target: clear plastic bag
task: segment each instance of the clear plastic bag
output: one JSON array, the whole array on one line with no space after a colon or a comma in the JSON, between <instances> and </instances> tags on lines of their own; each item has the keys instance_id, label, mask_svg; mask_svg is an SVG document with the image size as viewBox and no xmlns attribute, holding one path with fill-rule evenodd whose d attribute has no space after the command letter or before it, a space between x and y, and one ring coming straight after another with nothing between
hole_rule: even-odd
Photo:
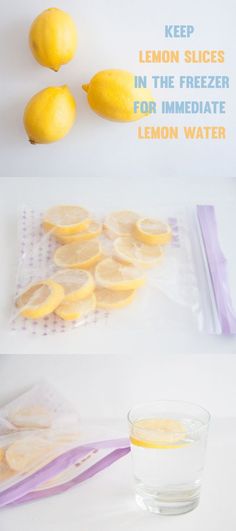
<instances>
[{"instance_id":1,"label":"clear plastic bag","mask_svg":"<svg viewBox=\"0 0 236 531\"><path fill-rule=\"evenodd\" d=\"M159 245L161 256L153 267L148 268L138 265L145 277L145 284L137 289L132 304L118 310L102 309L94 306L89 313L79 318L67 320L53 312L42 318L25 318L15 304L19 297L30 285L43 280L57 278L57 272L62 270L55 262L54 257L57 249L67 244L58 241L53 228L45 232L42 225L44 213L33 210L27 207L22 208L19 214L19 255L16 294L11 319L11 327L12 331L25 330L35 334L45 335L63 332L82 325L94 325L100 320L104 318L109 326L151 327L168 329L185 329L191 327L196 330L212 333L236 334L236 328L234 311L231 307L230 324L223 325L222 304L229 306L229 291L225 290L227 272L219 274L219 280L213 277L211 268L220 270L220 255L214 207L204 206L188 209L182 206L160 205L155 211L139 213L140 219L145 217L156 218L171 229L171 239L167 243ZM111 237L104 222L107 213L101 215L91 214L92 219L105 228L93 241L98 241L102 251L101 261L110 257L123 267L137 266L136 262L125 264L125 257L117 255L117 238ZM96 264L87 270L96 277ZM208 238L212 241L211 252L211 259L207 255L209 248ZM220 306L216 290L220 293ZM73 276L76 269L71 269ZM139 252L140 242L137 242ZM211 236L207 233L211 230Z\"/></svg>"},{"instance_id":2,"label":"clear plastic bag","mask_svg":"<svg viewBox=\"0 0 236 531\"><path fill-rule=\"evenodd\" d=\"M128 439L111 439L94 442L88 429L84 429L79 422L77 413L58 393L53 387L46 382L42 382L33 388L5 406L0 411L0 508L11 505L15 505L61 493L92 477L129 452L129 444Z\"/></svg>"}]
</instances>

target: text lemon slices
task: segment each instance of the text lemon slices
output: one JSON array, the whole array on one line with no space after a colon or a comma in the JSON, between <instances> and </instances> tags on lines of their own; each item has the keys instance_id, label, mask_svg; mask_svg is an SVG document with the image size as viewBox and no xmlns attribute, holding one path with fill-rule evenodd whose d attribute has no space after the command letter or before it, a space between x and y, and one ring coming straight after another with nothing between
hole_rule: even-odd
<instances>
[{"instance_id":1,"label":"text lemon slices","mask_svg":"<svg viewBox=\"0 0 236 531\"><path fill-rule=\"evenodd\" d=\"M63 302L73 302L87 297L93 292L95 284L93 277L91 273L85 270L75 269L64 269L66 270L61 270L54 274L52 278L59 284L63 286L64 291L65 295L63 301Z\"/></svg>"},{"instance_id":2,"label":"text lemon slices","mask_svg":"<svg viewBox=\"0 0 236 531\"><path fill-rule=\"evenodd\" d=\"M102 252L101 247L99 241L95 240L90 240L86 242L75 242L68 244L62 246L57 249L54 255L54 261L57 266L63 268L77 268L86 269L92 266L100 260Z\"/></svg>"},{"instance_id":3,"label":"text lemon slices","mask_svg":"<svg viewBox=\"0 0 236 531\"><path fill-rule=\"evenodd\" d=\"M96 238L102 233L102 224L95 221L91 221L91 222L87 229L83 231L73 234L66 234L56 235L56 239L61 243L64 244L75 242L80 242L85 241Z\"/></svg>"},{"instance_id":4,"label":"text lemon slices","mask_svg":"<svg viewBox=\"0 0 236 531\"><path fill-rule=\"evenodd\" d=\"M111 258L106 258L97 265L95 269L95 279L98 285L114 291L133 290L141 286L145 283L145 276L141 270L131 265L124 265L115 260Z\"/></svg>"},{"instance_id":5,"label":"text lemon slices","mask_svg":"<svg viewBox=\"0 0 236 531\"><path fill-rule=\"evenodd\" d=\"M139 267L150 268L156 266L163 254L161 247L156 245L155 246L151 246L128 237L120 237L115 240L114 244L114 248L116 257L123 261L127 263L133 264Z\"/></svg>"},{"instance_id":6,"label":"text lemon slices","mask_svg":"<svg viewBox=\"0 0 236 531\"><path fill-rule=\"evenodd\" d=\"M52 231L56 235L74 234L83 231L87 230L90 224L90 218L89 214L87 210L79 206L67 205L61 205L50 208L45 214L43 218L43 226L45 230Z\"/></svg>"},{"instance_id":7,"label":"text lemon slices","mask_svg":"<svg viewBox=\"0 0 236 531\"><path fill-rule=\"evenodd\" d=\"M95 291L96 300L96 304L97 308L109 310L122 308L126 306L132 302L136 294L136 290L118 291L114 291L104 288L97 288Z\"/></svg>"},{"instance_id":8,"label":"text lemon slices","mask_svg":"<svg viewBox=\"0 0 236 531\"><path fill-rule=\"evenodd\" d=\"M84 299L73 302L63 302L55 311L56 315L60 317L61 319L66 320L76 320L80 319L84 317L95 310L96 306L96 298L94 294L93 294L88 297Z\"/></svg>"},{"instance_id":9,"label":"text lemon slices","mask_svg":"<svg viewBox=\"0 0 236 531\"><path fill-rule=\"evenodd\" d=\"M127 210L123 210L121 211L117 211L112 213L106 217L104 224L104 229L106 234L109 238L114 239L120 236L131 236L133 233L135 227L135 223L141 218L137 213Z\"/></svg>"},{"instance_id":10,"label":"text lemon slices","mask_svg":"<svg viewBox=\"0 0 236 531\"><path fill-rule=\"evenodd\" d=\"M132 427L132 432L130 438L131 444L145 448L173 449L181 447L188 443L185 441L186 435L186 431L182 422L174 419L154 418L142 419L135 421Z\"/></svg>"},{"instance_id":11,"label":"text lemon slices","mask_svg":"<svg viewBox=\"0 0 236 531\"><path fill-rule=\"evenodd\" d=\"M156 219L152 218L142 218L137 220L135 228L135 237L144 243L151 245L163 245L168 243L171 241L172 235L171 229L168 224Z\"/></svg>"},{"instance_id":12,"label":"text lemon slices","mask_svg":"<svg viewBox=\"0 0 236 531\"><path fill-rule=\"evenodd\" d=\"M30 286L17 298L16 305L20 310L20 314L25 317L31 319L41 318L46 316L54 311L57 306L61 303L64 298L64 291L63 287L59 284L50 279L46 280L43 280L33 284Z\"/></svg>"}]
</instances>

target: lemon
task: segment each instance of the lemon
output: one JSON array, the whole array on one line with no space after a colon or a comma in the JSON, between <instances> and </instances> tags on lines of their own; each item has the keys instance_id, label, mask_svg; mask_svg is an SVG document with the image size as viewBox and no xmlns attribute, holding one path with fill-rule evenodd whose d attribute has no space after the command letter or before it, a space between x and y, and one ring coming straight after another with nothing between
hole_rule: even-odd
<instances>
[{"instance_id":1,"label":"lemon","mask_svg":"<svg viewBox=\"0 0 236 531\"><path fill-rule=\"evenodd\" d=\"M97 265L95 269L95 279L98 285L104 287L113 291L120 291L133 290L143 285L145 281L145 278L142 271L135 267L130 265L126 266L111 258L106 258Z\"/></svg>"},{"instance_id":2,"label":"lemon","mask_svg":"<svg viewBox=\"0 0 236 531\"><path fill-rule=\"evenodd\" d=\"M99 288L99 287L95 290L96 302L97 308L109 310L122 308L126 306L132 302L136 294L136 290L120 291L114 291L104 288Z\"/></svg>"},{"instance_id":3,"label":"lemon","mask_svg":"<svg viewBox=\"0 0 236 531\"><path fill-rule=\"evenodd\" d=\"M77 46L77 29L73 20L69 14L57 8L51 8L44 11L34 20L30 29L29 40L31 50L36 60L43 66L53 69L54 71L58 71L61 66L69 62L75 54Z\"/></svg>"},{"instance_id":4,"label":"lemon","mask_svg":"<svg viewBox=\"0 0 236 531\"><path fill-rule=\"evenodd\" d=\"M153 100L150 90L146 89L136 89L134 85L134 75L128 71L112 69L114 70L105 70L97 73L91 80L89 84L83 85L83 89L87 92L88 102L93 111L102 117L110 120L122 122L128 122L138 120L148 115L148 113L134 112L134 102L137 101L154 101Z\"/></svg>"},{"instance_id":5,"label":"lemon","mask_svg":"<svg viewBox=\"0 0 236 531\"><path fill-rule=\"evenodd\" d=\"M64 320L75 320L80 319L84 317L96 309L96 298L94 294L93 294L83 300L79 300L75 302L64 302L60 305L59 305L55 311L55 314L59 317Z\"/></svg>"},{"instance_id":6,"label":"lemon","mask_svg":"<svg viewBox=\"0 0 236 531\"><path fill-rule=\"evenodd\" d=\"M55 264L59 267L68 268L86 269L93 266L97 262L98 262L101 256L101 248L100 243L96 240L92 240L85 242L75 242L68 244L62 246L57 249L54 255L54 260Z\"/></svg>"},{"instance_id":7,"label":"lemon","mask_svg":"<svg viewBox=\"0 0 236 531\"><path fill-rule=\"evenodd\" d=\"M173 419L153 418L148 419L142 419L135 421L132 427L132 434L131 432L130 440L133 445L140 446L144 448L149 448L170 449L182 447L184 445L188 443L183 440L186 438L186 431L183 423L177 420Z\"/></svg>"},{"instance_id":8,"label":"lemon","mask_svg":"<svg viewBox=\"0 0 236 531\"><path fill-rule=\"evenodd\" d=\"M20 473L26 472L28 470L40 460L43 458L47 457L49 453L53 450L53 444L46 440L35 437L29 437L24 439L20 439L10 445L7 449L5 453L5 458L7 463L11 470Z\"/></svg>"},{"instance_id":9,"label":"lemon","mask_svg":"<svg viewBox=\"0 0 236 531\"><path fill-rule=\"evenodd\" d=\"M121 237L116 239L114 243L114 247L115 253L118 258L126 263L130 263L140 267L148 268L156 266L160 260L163 254L161 247L156 245L155 246L151 246L128 237Z\"/></svg>"},{"instance_id":10,"label":"lemon","mask_svg":"<svg viewBox=\"0 0 236 531\"><path fill-rule=\"evenodd\" d=\"M49 280L43 280L28 286L26 290L18 297L16 301L16 305L20 310L20 314L25 317L32 319L41 318L53 312L57 306L61 303L64 298L64 291L63 287L52 280L48 279Z\"/></svg>"},{"instance_id":11,"label":"lemon","mask_svg":"<svg viewBox=\"0 0 236 531\"><path fill-rule=\"evenodd\" d=\"M112 212L112 213L106 217L104 224L104 230L107 236L112 239L116 238L119 236L128 236L132 235L135 229L135 223L141 218L137 213L127 210L123 210L121 211Z\"/></svg>"},{"instance_id":12,"label":"lemon","mask_svg":"<svg viewBox=\"0 0 236 531\"><path fill-rule=\"evenodd\" d=\"M59 271L52 277L54 281L63 286L65 294L63 301L63 303L67 301L73 302L87 297L93 292L95 285L93 277L88 271L76 269L74 270L68 269Z\"/></svg>"},{"instance_id":13,"label":"lemon","mask_svg":"<svg viewBox=\"0 0 236 531\"><path fill-rule=\"evenodd\" d=\"M42 406L38 405L31 405L33 406L24 407L13 412L9 415L9 419L16 427L20 428L31 429L44 428L48 428L51 426L52 420L49 410Z\"/></svg>"},{"instance_id":14,"label":"lemon","mask_svg":"<svg viewBox=\"0 0 236 531\"><path fill-rule=\"evenodd\" d=\"M66 85L63 86L46 88L34 95L28 103L25 108L23 119L25 129L29 139L32 144L46 144L60 140L68 134L74 123L76 116L76 104L74 98L69 89Z\"/></svg>"},{"instance_id":15,"label":"lemon","mask_svg":"<svg viewBox=\"0 0 236 531\"><path fill-rule=\"evenodd\" d=\"M149 245L162 245L166 244L170 242L172 238L172 234L171 229L169 225L157 219L149 218L143 218L136 221L135 234L136 238L145 243Z\"/></svg>"},{"instance_id":16,"label":"lemon","mask_svg":"<svg viewBox=\"0 0 236 531\"><path fill-rule=\"evenodd\" d=\"M59 205L51 208L46 212L43 218L43 226L45 230L53 231L53 234L57 236L76 234L81 231L87 230L90 225L90 219L89 214L87 210L79 206L67 205Z\"/></svg>"},{"instance_id":17,"label":"lemon","mask_svg":"<svg viewBox=\"0 0 236 531\"><path fill-rule=\"evenodd\" d=\"M92 221L87 229L80 232L78 232L74 234L60 234L56 233L56 238L60 243L67 244L65 243L80 242L85 241L96 238L102 233L102 224L94 221Z\"/></svg>"}]
</instances>

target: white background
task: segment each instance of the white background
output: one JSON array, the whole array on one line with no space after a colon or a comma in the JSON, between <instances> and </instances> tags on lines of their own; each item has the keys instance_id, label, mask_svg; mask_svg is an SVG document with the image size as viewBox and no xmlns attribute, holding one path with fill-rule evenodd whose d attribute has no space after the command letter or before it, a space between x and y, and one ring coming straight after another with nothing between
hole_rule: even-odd
<instances>
[{"instance_id":1,"label":"white background","mask_svg":"<svg viewBox=\"0 0 236 531\"><path fill-rule=\"evenodd\" d=\"M75 59L56 73L40 66L31 55L27 41L30 24L42 10L49 7L48 0L3 1L0 24L1 80L1 161L0 176L60 176L107 177L111 178L130 177L154 178L163 177L179 177L198 178L235 177L236 163L234 148L235 138L235 38L235 0L198 0L196 6L188 0L169 0L161 3L153 0L58 0L56 5L69 11L77 23L79 34L79 47ZM209 116L154 116L141 121L139 125L192 125L224 125L227 129L227 140L173 141L141 141L136 138L137 123L126 124L112 123L97 117L88 106L85 93L81 89L82 83L87 83L96 72L108 68L127 69L138 74L163 74L167 75L210 74L229 75L231 79L231 89L224 91L217 90L167 91L155 91L156 100L169 99L226 100L227 114ZM35 93L48 86L68 83L78 103L78 119L71 133L60 142L45 146L33 146L28 143L22 123L23 110L27 102ZM199 65L174 64L170 65L138 64L138 50L143 49L172 49L224 49L226 58L225 64ZM193 37L189 40L164 40L164 24L193 24L196 29Z\"/></svg>"},{"instance_id":2,"label":"white background","mask_svg":"<svg viewBox=\"0 0 236 531\"><path fill-rule=\"evenodd\" d=\"M236 336L229 338L199 334L196 328L184 327L182 331L177 329L172 330L171 323L157 329L155 321L149 326L150 315L143 310L143 318L133 319L126 326L126 320L121 320L124 313L113 313L112 325L102 321L92 326L80 327L71 331L67 334L61 334L44 337L40 336L35 337L23 332L14 333L9 332L9 320L14 291L17 266L17 208L23 204L42 210L54 204L67 203L75 203L83 205L93 212L108 212L115 209L126 208L149 213L150 209L158 216L158 205L164 204L181 203L194 206L199 203L212 203L217 205L218 222L223 250L229 262L229 274L234 296L234 304L236 304L236 281L235 277L236 251L233 241L232 228L235 224L235 198L236 180L200 181L194 184L187 179L179 180L178 185L173 186L173 179L155 181L150 185L147 181L134 179L128 181L124 180L68 178L0 178L1 197L0 204L0 226L3 227L1 249L4 249L4 260L0 261L1 282L0 291L0 353L38 354L45 353L64 354L127 354L131 352L135 355L139 353L145 355L149 353L157 356L158 354L195 353L201 354L208 353L236 353Z\"/></svg>"},{"instance_id":3,"label":"white background","mask_svg":"<svg viewBox=\"0 0 236 531\"><path fill-rule=\"evenodd\" d=\"M197 356L159 357L154 372L153 362L148 355L143 364L141 358L132 356L125 357L91 356L0 356L1 375L0 404L2 405L30 387L44 377L52 382L67 398L71 400L78 410L83 428L87 425L98 439L127 436L126 414L129 408L138 402L160 399L176 399L194 401L207 408L212 415L205 472L200 506L194 511L186 515L175 517L160 517L144 513L137 508L134 500L131 464L130 455L87 482L61 495L17 508L1 511L1 531L32 531L51 531L78 530L95 531L153 531L158 528L162 531L212 531L235 531L236 519L234 508L236 463L235 458L236 430L235 405L236 401L235 380L235 356L226 356L222 361L222 356Z\"/></svg>"}]
</instances>

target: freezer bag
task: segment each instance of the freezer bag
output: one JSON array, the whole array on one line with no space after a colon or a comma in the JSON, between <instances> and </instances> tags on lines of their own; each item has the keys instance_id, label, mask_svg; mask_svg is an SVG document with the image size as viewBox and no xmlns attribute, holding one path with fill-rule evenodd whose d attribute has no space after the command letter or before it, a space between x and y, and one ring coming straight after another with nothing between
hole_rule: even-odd
<instances>
[{"instance_id":1,"label":"freezer bag","mask_svg":"<svg viewBox=\"0 0 236 531\"><path fill-rule=\"evenodd\" d=\"M234 308L231 293L232 278L228 279L228 267L221 248L216 210L213 206L203 205L189 208L179 205L159 205L148 212L118 211L111 213L91 212L78 206L60 206L55 209L79 209L88 213L81 224L68 225L68 216L63 226L59 224L58 217L49 223L46 211L39 212L26 207L22 208L19 215L19 255L16 288L11 319L11 329L15 332L21 330L37 335L44 335L67 332L77 327L87 325L93 327L103 320L109 327L152 328L166 331L191 329L210 333L232 335L236 333Z\"/></svg>"},{"instance_id":2,"label":"freezer bag","mask_svg":"<svg viewBox=\"0 0 236 531\"><path fill-rule=\"evenodd\" d=\"M78 420L78 415L53 387L46 382L42 382L4 407L0 411L0 507L28 502L61 493L89 479L117 460L129 453L129 443L127 438L96 441L90 440L89 432L85 433Z\"/></svg>"}]
</instances>

